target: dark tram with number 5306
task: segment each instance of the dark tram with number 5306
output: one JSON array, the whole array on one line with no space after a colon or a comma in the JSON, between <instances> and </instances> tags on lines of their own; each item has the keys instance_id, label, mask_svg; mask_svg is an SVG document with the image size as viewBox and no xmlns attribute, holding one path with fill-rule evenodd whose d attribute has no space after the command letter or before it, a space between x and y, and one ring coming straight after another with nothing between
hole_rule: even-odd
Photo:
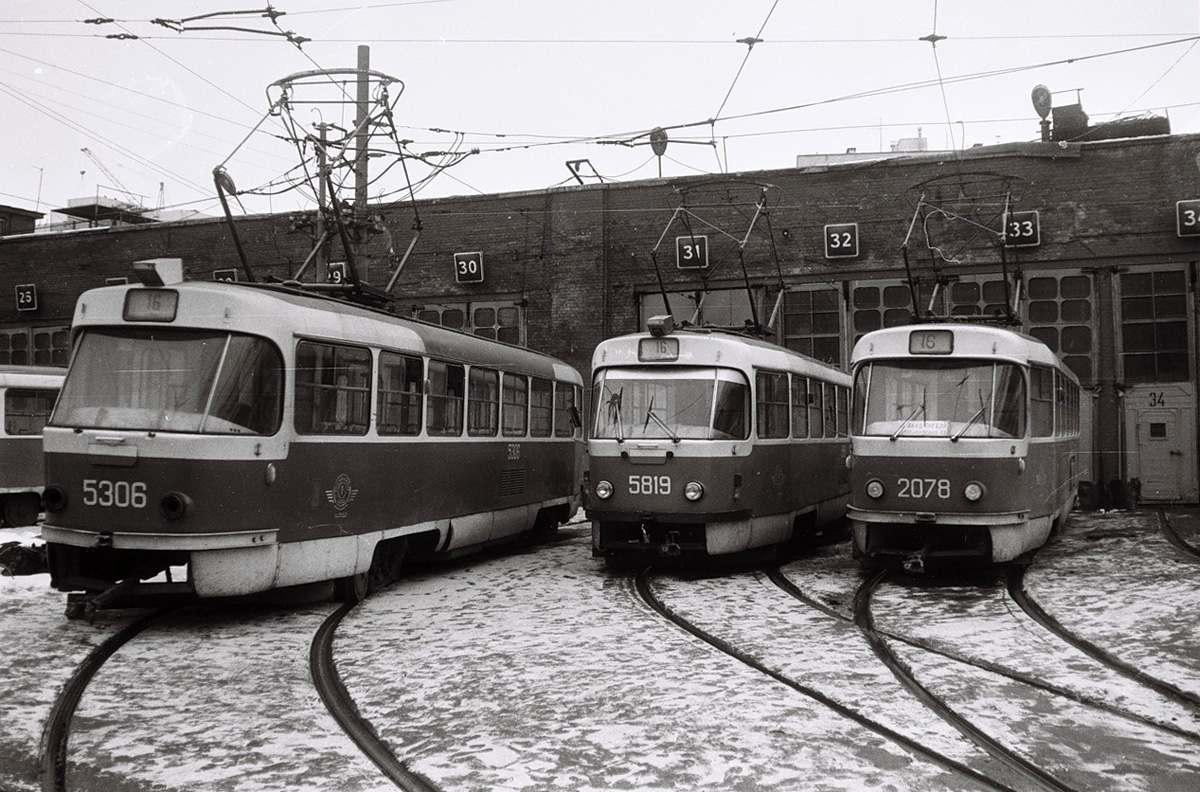
<instances>
[{"instance_id":1,"label":"dark tram with number 5306","mask_svg":"<svg viewBox=\"0 0 1200 792\"><path fill-rule=\"evenodd\" d=\"M159 260L141 284L92 289L79 298L73 323L73 355L62 393L44 436L47 517L43 530L54 587L90 596L83 608L146 595L232 596L332 580L341 598L353 601L395 577L407 552L444 557L532 533L552 533L579 508L583 444L578 413L583 379L571 366L533 351L282 285L182 281L181 268Z\"/></svg>"}]
</instances>

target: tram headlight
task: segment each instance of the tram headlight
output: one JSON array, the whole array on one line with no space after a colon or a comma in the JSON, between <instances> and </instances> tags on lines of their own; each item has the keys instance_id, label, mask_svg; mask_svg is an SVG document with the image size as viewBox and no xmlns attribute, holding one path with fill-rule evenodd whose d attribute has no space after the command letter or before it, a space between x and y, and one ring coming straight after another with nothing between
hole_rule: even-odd
<instances>
[{"instance_id":1,"label":"tram headlight","mask_svg":"<svg viewBox=\"0 0 1200 792\"><path fill-rule=\"evenodd\" d=\"M187 512L191 504L191 500L186 494L178 492L172 491L163 496L160 502L160 512L164 518L170 521L176 521L182 519Z\"/></svg>"},{"instance_id":2,"label":"tram headlight","mask_svg":"<svg viewBox=\"0 0 1200 792\"><path fill-rule=\"evenodd\" d=\"M49 512L59 512L65 509L67 505L68 499L66 491L61 487L51 485L45 488L42 495L42 504L45 510Z\"/></svg>"},{"instance_id":3,"label":"tram headlight","mask_svg":"<svg viewBox=\"0 0 1200 792\"><path fill-rule=\"evenodd\" d=\"M704 496L704 488L701 483L694 481L690 481L685 484L684 491L684 496L686 500L693 502L699 501Z\"/></svg>"},{"instance_id":4,"label":"tram headlight","mask_svg":"<svg viewBox=\"0 0 1200 792\"><path fill-rule=\"evenodd\" d=\"M613 493L613 486L608 480L600 480L595 487L595 492L598 498L602 499L608 499Z\"/></svg>"},{"instance_id":5,"label":"tram headlight","mask_svg":"<svg viewBox=\"0 0 1200 792\"><path fill-rule=\"evenodd\" d=\"M884 495L885 489L882 481L878 479L870 479L865 486L865 491L868 497L875 499L881 498Z\"/></svg>"},{"instance_id":6,"label":"tram headlight","mask_svg":"<svg viewBox=\"0 0 1200 792\"><path fill-rule=\"evenodd\" d=\"M970 502L975 502L981 500L986 493L986 487L980 482L976 481L972 481L965 486L963 492L965 498Z\"/></svg>"}]
</instances>

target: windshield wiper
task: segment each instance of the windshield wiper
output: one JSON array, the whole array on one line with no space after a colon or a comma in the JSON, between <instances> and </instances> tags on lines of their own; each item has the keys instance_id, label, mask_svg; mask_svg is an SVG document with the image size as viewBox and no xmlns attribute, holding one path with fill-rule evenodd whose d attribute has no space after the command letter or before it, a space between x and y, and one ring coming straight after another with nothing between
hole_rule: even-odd
<instances>
[{"instance_id":1,"label":"windshield wiper","mask_svg":"<svg viewBox=\"0 0 1200 792\"><path fill-rule=\"evenodd\" d=\"M912 412L906 417L894 433L889 437L890 441L896 441L897 439L910 422L918 415L924 412L925 408L925 404L923 403L916 406Z\"/></svg>"},{"instance_id":2,"label":"windshield wiper","mask_svg":"<svg viewBox=\"0 0 1200 792\"><path fill-rule=\"evenodd\" d=\"M624 441L624 437L621 416L621 407L623 388L617 392L611 394L606 406L609 413L609 419L613 422L615 429L616 439L619 443Z\"/></svg>"},{"instance_id":3,"label":"windshield wiper","mask_svg":"<svg viewBox=\"0 0 1200 792\"><path fill-rule=\"evenodd\" d=\"M984 403L984 406L980 407L967 423L964 427L960 428L959 433L950 439L950 443L959 443L959 438L965 435L968 429L975 425L978 420L983 417L984 410L989 408Z\"/></svg>"},{"instance_id":4,"label":"windshield wiper","mask_svg":"<svg viewBox=\"0 0 1200 792\"><path fill-rule=\"evenodd\" d=\"M672 440L676 444L680 442L680 438L653 410L654 399L652 398L647 410L646 419L643 426L643 434L652 419Z\"/></svg>"}]
</instances>

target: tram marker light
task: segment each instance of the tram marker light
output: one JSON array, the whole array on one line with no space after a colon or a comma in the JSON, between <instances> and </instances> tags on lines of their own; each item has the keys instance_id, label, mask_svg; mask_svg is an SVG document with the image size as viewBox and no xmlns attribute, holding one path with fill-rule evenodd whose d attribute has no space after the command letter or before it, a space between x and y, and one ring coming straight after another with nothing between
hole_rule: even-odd
<instances>
[{"instance_id":1,"label":"tram marker light","mask_svg":"<svg viewBox=\"0 0 1200 792\"><path fill-rule=\"evenodd\" d=\"M875 499L881 498L884 494L885 490L883 483L878 479L873 479L868 481L865 488L866 493L870 498Z\"/></svg>"},{"instance_id":2,"label":"tram marker light","mask_svg":"<svg viewBox=\"0 0 1200 792\"><path fill-rule=\"evenodd\" d=\"M967 484L964 488L964 497L970 502L976 502L982 499L986 493L986 488L981 482L973 481Z\"/></svg>"}]
</instances>

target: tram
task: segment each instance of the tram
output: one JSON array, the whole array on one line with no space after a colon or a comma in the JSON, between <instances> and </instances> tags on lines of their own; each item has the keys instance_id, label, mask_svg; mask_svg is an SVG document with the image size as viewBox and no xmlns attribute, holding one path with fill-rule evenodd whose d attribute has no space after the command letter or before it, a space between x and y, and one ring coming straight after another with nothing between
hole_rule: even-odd
<instances>
[{"instance_id":1,"label":"tram","mask_svg":"<svg viewBox=\"0 0 1200 792\"><path fill-rule=\"evenodd\" d=\"M932 565L953 568L973 562L998 563L1011 561L1042 546L1053 532L1065 522L1076 501L1079 481L1080 390L1076 376L1040 340L997 326L939 323L888 328L867 333L856 343L851 360L854 379L850 505L854 553L865 565L925 572Z\"/></svg>"},{"instance_id":2,"label":"tram","mask_svg":"<svg viewBox=\"0 0 1200 792\"><path fill-rule=\"evenodd\" d=\"M45 539L53 587L83 593L97 607L147 596L231 597L321 581L334 581L337 597L354 602L395 577L407 553L447 557L533 533L551 533L579 508L583 444L578 410L583 380L573 367L540 353L280 284L183 281L180 267L138 273L143 282L93 289L79 298L72 327L73 355L58 404L45 431Z\"/></svg>"},{"instance_id":3,"label":"tram","mask_svg":"<svg viewBox=\"0 0 1200 792\"><path fill-rule=\"evenodd\" d=\"M65 374L65 369L60 367L0 365L0 516L4 525L14 527L33 526L39 517L43 484L42 435L43 428L52 410Z\"/></svg>"},{"instance_id":4,"label":"tram","mask_svg":"<svg viewBox=\"0 0 1200 792\"><path fill-rule=\"evenodd\" d=\"M593 551L614 566L635 560L677 556L720 556L807 540L844 519L849 481L847 468L850 376L815 360L748 335L698 327L675 328L670 316L652 317L649 331L606 340L595 349L592 361L592 427L588 443L585 507L592 526Z\"/></svg>"}]
</instances>

